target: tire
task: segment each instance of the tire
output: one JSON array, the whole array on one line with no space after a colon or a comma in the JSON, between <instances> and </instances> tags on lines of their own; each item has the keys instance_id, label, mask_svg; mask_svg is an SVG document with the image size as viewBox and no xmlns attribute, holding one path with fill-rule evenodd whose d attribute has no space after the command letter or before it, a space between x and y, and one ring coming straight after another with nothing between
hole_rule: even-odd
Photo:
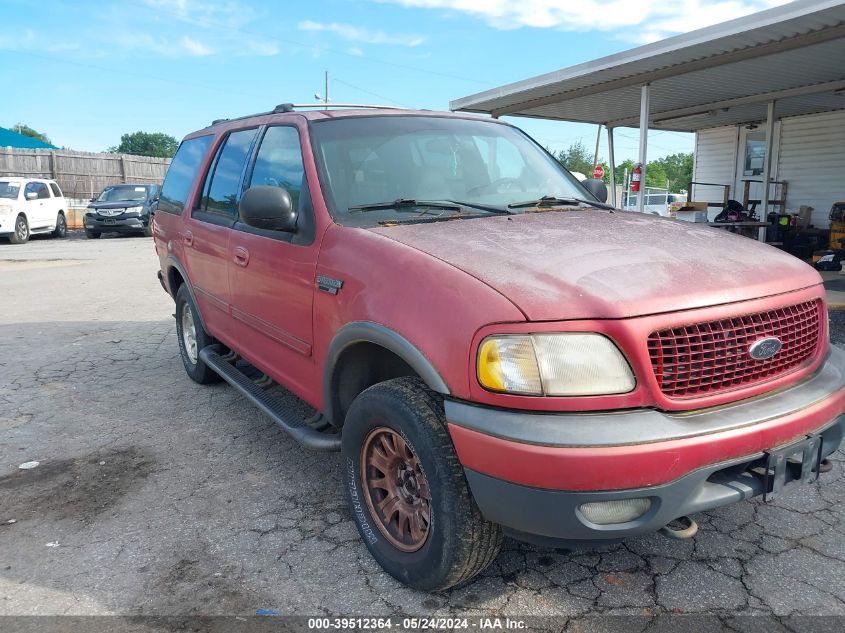
<instances>
[{"instance_id":1,"label":"tire","mask_svg":"<svg viewBox=\"0 0 845 633\"><path fill-rule=\"evenodd\" d=\"M200 384L209 384L218 382L222 379L197 356L202 348L215 342L213 338L203 329L199 319L197 310L187 286L184 282L179 288L176 295L176 326L177 336L180 353L186 372L191 379Z\"/></svg>"},{"instance_id":2,"label":"tire","mask_svg":"<svg viewBox=\"0 0 845 633\"><path fill-rule=\"evenodd\" d=\"M86 230L85 232L86 238L91 239L99 239L101 235L101 233L97 231Z\"/></svg>"},{"instance_id":3,"label":"tire","mask_svg":"<svg viewBox=\"0 0 845 633\"><path fill-rule=\"evenodd\" d=\"M342 467L347 499L358 530L371 554L385 571L401 582L413 588L427 591L443 590L468 581L488 566L498 554L502 540L501 527L483 518L471 494L446 426L441 397L416 378L405 377L391 380L372 386L360 394L351 405L342 433ZM394 509L387 523L380 518L376 509L380 503L414 512L423 507L415 536L411 519L401 524ZM397 481L415 478L416 484L399 487L401 495L395 503L388 502L390 483L372 486L364 482L385 482L391 478L378 476L395 473ZM388 465L392 454L396 465L383 472L372 463L385 458ZM394 454L381 441L383 437L394 449ZM429 523L424 521L426 507L428 511ZM416 489L419 499L411 494Z\"/></svg>"},{"instance_id":4,"label":"tire","mask_svg":"<svg viewBox=\"0 0 845 633\"><path fill-rule=\"evenodd\" d=\"M28 221L25 215L21 213L21 214L17 216L13 233L9 235L9 241L13 244L22 244L28 241L30 236Z\"/></svg>"},{"instance_id":5,"label":"tire","mask_svg":"<svg viewBox=\"0 0 845 633\"><path fill-rule=\"evenodd\" d=\"M144 228L143 232L143 236L146 237L153 237L153 232L152 219L151 219L148 225Z\"/></svg>"},{"instance_id":6,"label":"tire","mask_svg":"<svg viewBox=\"0 0 845 633\"><path fill-rule=\"evenodd\" d=\"M60 212L57 216L56 225L54 230L52 233L53 237L58 238L62 238L66 237L67 233L67 222L64 214Z\"/></svg>"}]
</instances>

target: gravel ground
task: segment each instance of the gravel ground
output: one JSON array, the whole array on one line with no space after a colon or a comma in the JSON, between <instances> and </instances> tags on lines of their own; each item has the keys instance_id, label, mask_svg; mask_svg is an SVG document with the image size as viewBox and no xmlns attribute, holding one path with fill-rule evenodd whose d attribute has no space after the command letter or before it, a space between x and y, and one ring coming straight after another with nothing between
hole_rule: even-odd
<instances>
[{"instance_id":1,"label":"gravel ground","mask_svg":"<svg viewBox=\"0 0 845 633\"><path fill-rule=\"evenodd\" d=\"M508 540L500 557L481 577L462 588L438 594L423 594L401 586L377 567L360 541L340 493L337 457L303 450L227 386L197 386L185 376L178 357L170 299L158 286L152 242L143 238L116 238L88 241L75 236L63 241L37 239L20 248L0 243L0 286L4 292L0 317L0 547L0 615L59 614L173 615L255 614L260 608L298 615L355 614L548 615L698 613L733 615L845 615L845 484L842 454L835 454L836 467L817 484L792 489L775 503L748 502L700 515L701 533L690 541L673 541L655 535L589 551L547 550ZM845 343L845 312L835 316L835 340ZM38 468L21 472L19 463L40 460Z\"/></svg>"},{"instance_id":2,"label":"gravel ground","mask_svg":"<svg viewBox=\"0 0 845 633\"><path fill-rule=\"evenodd\" d=\"M830 312L831 330L831 339L834 344L845 345L845 310L840 310Z\"/></svg>"}]
</instances>

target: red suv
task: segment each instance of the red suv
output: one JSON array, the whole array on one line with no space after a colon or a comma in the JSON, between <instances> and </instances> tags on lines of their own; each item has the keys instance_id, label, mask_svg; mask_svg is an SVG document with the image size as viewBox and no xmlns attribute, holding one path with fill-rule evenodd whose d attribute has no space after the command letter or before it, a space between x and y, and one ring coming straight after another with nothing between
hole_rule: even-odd
<instances>
[{"instance_id":1,"label":"red suv","mask_svg":"<svg viewBox=\"0 0 845 633\"><path fill-rule=\"evenodd\" d=\"M760 495L771 498L789 483L813 481L830 465L825 458L839 446L845 424L845 352L830 345L824 289L813 268L769 246L695 224L614 209L602 203L599 182L579 183L533 140L506 122L456 114L380 109L298 110L287 103L268 113L215 123L185 137L168 171L153 223L162 285L175 298L178 340L186 371L199 384L225 379L306 447L339 451L350 510L366 545L385 570L410 586L434 591L471 579L496 557L503 533L542 544L595 543L661 530L669 535L690 536L697 526L686 515ZM304 401L293 407L277 396L276 382Z\"/></svg>"}]
</instances>

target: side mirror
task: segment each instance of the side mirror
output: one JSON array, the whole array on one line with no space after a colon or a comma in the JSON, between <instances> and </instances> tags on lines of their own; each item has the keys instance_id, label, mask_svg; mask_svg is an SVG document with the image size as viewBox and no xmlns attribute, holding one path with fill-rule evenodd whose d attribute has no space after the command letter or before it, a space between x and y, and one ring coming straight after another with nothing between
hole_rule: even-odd
<instances>
[{"instance_id":1,"label":"side mirror","mask_svg":"<svg viewBox=\"0 0 845 633\"><path fill-rule=\"evenodd\" d=\"M25 195L26 200L30 201L38 198L38 193L36 192L27 192Z\"/></svg>"},{"instance_id":2,"label":"side mirror","mask_svg":"<svg viewBox=\"0 0 845 633\"><path fill-rule=\"evenodd\" d=\"M284 188L271 186L254 186L244 192L239 205L240 220L250 226L261 229L288 232L296 231L297 214L293 207L291 196Z\"/></svg>"},{"instance_id":3,"label":"side mirror","mask_svg":"<svg viewBox=\"0 0 845 633\"><path fill-rule=\"evenodd\" d=\"M89 201L92 202L96 202L97 200L97 198L95 197L91 197Z\"/></svg>"},{"instance_id":4,"label":"side mirror","mask_svg":"<svg viewBox=\"0 0 845 633\"><path fill-rule=\"evenodd\" d=\"M607 187L603 181L596 179L587 179L581 183L587 190L601 202L604 203L607 201L608 195Z\"/></svg>"}]
</instances>

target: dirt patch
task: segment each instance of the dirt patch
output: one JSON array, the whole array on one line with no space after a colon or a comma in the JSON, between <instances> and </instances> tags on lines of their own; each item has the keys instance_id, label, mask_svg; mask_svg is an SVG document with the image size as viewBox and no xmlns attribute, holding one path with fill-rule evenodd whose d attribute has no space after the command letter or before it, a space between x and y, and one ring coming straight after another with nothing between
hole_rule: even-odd
<instances>
[{"instance_id":1,"label":"dirt patch","mask_svg":"<svg viewBox=\"0 0 845 633\"><path fill-rule=\"evenodd\" d=\"M5 259L0 261L0 272L5 271L18 271L39 269L72 266L87 263L92 260L51 259L34 260L20 259Z\"/></svg>"},{"instance_id":2,"label":"dirt patch","mask_svg":"<svg viewBox=\"0 0 845 633\"><path fill-rule=\"evenodd\" d=\"M266 597L246 587L238 565L222 563L210 556L207 546L200 543L198 547L187 552L159 577L152 580L151 587L145 592L145 596L156 596L141 609L142 615L182 615L191 614L238 615L254 615L256 609L272 603Z\"/></svg>"},{"instance_id":3,"label":"dirt patch","mask_svg":"<svg viewBox=\"0 0 845 633\"><path fill-rule=\"evenodd\" d=\"M97 453L78 458L43 462L35 469L15 472L0 478L0 506L3 510L3 520L12 518L20 522L30 519L74 520L89 524L116 504L122 497L135 488L152 472L155 461L151 456L133 447Z\"/></svg>"}]
</instances>

